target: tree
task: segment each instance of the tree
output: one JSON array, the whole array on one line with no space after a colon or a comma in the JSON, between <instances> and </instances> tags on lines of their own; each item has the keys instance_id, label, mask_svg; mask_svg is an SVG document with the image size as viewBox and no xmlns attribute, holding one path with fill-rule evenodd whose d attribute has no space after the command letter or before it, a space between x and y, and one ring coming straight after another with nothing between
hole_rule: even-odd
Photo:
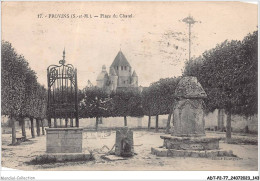
<instances>
[{"instance_id":1,"label":"tree","mask_svg":"<svg viewBox=\"0 0 260 181\"><path fill-rule=\"evenodd\" d=\"M137 91L131 89L129 90L117 90L116 92L112 92L110 96L112 100L113 106L113 117L123 116L124 118L124 126L127 126L127 116L132 116L139 117L143 116L143 112L141 98L141 94Z\"/></svg>"},{"instance_id":2,"label":"tree","mask_svg":"<svg viewBox=\"0 0 260 181\"><path fill-rule=\"evenodd\" d=\"M224 109L227 114L227 123L226 127L227 131L226 136L228 140L231 138L231 115L234 114L249 116L257 113L257 65L258 61L257 56L257 31L252 34L247 35L242 41L226 41L212 49L203 53L203 56L192 60L186 63L184 73L187 76L196 76L208 95L208 98L206 102L207 111L212 111L215 109Z\"/></svg>"},{"instance_id":3,"label":"tree","mask_svg":"<svg viewBox=\"0 0 260 181\"><path fill-rule=\"evenodd\" d=\"M24 58L23 56L17 54L16 52L10 43L6 41L2 41L1 68L1 98L2 96L1 103L2 104L1 109L2 115L8 115L10 119L12 122L12 144L16 144L16 138L15 121L21 112L22 103L24 99L25 87L25 74L26 70L28 67L28 63Z\"/></svg>"},{"instance_id":4,"label":"tree","mask_svg":"<svg viewBox=\"0 0 260 181\"><path fill-rule=\"evenodd\" d=\"M158 130L158 119L159 121L158 115L169 114L168 117L167 125L166 130L167 134L169 132L170 122L173 109L173 104L175 100L175 94L174 96L175 89L180 79L180 77L172 77L174 78L169 78L161 79L158 81L153 83L146 89L142 92L142 101L143 107L145 114L149 116L148 125L148 129L150 129L150 124L151 116L156 116L156 130Z\"/></svg>"},{"instance_id":5,"label":"tree","mask_svg":"<svg viewBox=\"0 0 260 181\"><path fill-rule=\"evenodd\" d=\"M1 98L2 108L1 106L2 115L8 115L12 123L12 144L16 144L15 123L16 119L21 123L22 129L22 134L26 139L25 124L25 117L29 117L30 119L42 117L45 117L46 112L44 110L46 105L45 96L46 96L44 87L40 86L37 82L37 77L35 72L30 69L28 62L22 55L18 55L10 43L6 41L2 41L2 52L1 56L2 60L1 65L1 77L2 75L1 84L1 92L2 100Z\"/></svg>"},{"instance_id":6,"label":"tree","mask_svg":"<svg viewBox=\"0 0 260 181\"><path fill-rule=\"evenodd\" d=\"M90 88L86 88L83 93L84 94L83 98L80 102L79 109L80 117L83 118L91 118L96 117L96 131L98 128L98 118L101 117L107 117L110 115L111 105L111 100L108 96L108 94L101 89L96 87L88 87Z\"/></svg>"},{"instance_id":7,"label":"tree","mask_svg":"<svg viewBox=\"0 0 260 181\"><path fill-rule=\"evenodd\" d=\"M151 113L152 105L150 101L150 95L151 97L150 93L151 95L150 91L152 91L148 88L146 89L144 89L142 93L142 104L143 110L145 115L148 115L148 130L150 130L151 122Z\"/></svg>"}]
</instances>

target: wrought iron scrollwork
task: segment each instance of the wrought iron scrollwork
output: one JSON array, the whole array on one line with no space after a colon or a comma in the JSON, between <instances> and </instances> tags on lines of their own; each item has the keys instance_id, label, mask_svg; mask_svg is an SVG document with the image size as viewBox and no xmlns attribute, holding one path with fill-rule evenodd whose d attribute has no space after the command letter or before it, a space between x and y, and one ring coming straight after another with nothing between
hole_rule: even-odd
<instances>
[{"instance_id":1,"label":"wrought iron scrollwork","mask_svg":"<svg viewBox=\"0 0 260 181\"><path fill-rule=\"evenodd\" d=\"M65 58L65 51L64 49L63 55L63 59L59 61L60 65L51 65L47 68L48 88L48 112L49 120L51 120L51 118L76 118L76 124L77 128L79 126L78 121L78 103L77 96L78 92L77 81L77 70L70 64L64 64L66 63Z\"/></svg>"}]
</instances>

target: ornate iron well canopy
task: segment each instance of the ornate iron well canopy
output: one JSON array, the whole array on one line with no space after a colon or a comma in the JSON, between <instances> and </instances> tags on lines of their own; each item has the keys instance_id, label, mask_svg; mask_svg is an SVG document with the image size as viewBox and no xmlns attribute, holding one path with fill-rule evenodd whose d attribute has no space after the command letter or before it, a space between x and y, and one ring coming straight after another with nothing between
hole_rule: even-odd
<instances>
[{"instance_id":1,"label":"ornate iron well canopy","mask_svg":"<svg viewBox=\"0 0 260 181\"><path fill-rule=\"evenodd\" d=\"M47 69L48 92L48 102L47 106L48 122L50 128L51 124L52 117L56 123L57 118L68 120L69 117L72 121L74 117L76 121L76 127L79 127L78 108L78 97L77 74L77 69L73 67L74 66L70 64L66 64L65 57L65 48L63 54L63 59L59 61L59 65L50 65ZM58 124L54 124L54 127L57 127Z\"/></svg>"}]
</instances>

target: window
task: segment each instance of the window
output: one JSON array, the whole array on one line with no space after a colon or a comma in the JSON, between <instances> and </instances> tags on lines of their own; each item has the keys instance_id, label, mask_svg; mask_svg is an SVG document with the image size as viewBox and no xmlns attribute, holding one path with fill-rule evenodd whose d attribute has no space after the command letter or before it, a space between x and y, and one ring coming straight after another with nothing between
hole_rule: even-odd
<instances>
[{"instance_id":1,"label":"window","mask_svg":"<svg viewBox=\"0 0 260 181\"><path fill-rule=\"evenodd\" d=\"M121 70L123 70L123 66L121 66Z\"/></svg>"},{"instance_id":2,"label":"window","mask_svg":"<svg viewBox=\"0 0 260 181\"><path fill-rule=\"evenodd\" d=\"M117 65L117 69L118 71L118 67Z\"/></svg>"},{"instance_id":3,"label":"window","mask_svg":"<svg viewBox=\"0 0 260 181\"><path fill-rule=\"evenodd\" d=\"M125 84L125 81L122 82Z\"/></svg>"},{"instance_id":4,"label":"window","mask_svg":"<svg viewBox=\"0 0 260 181\"><path fill-rule=\"evenodd\" d=\"M127 70L127 66L125 66L125 70Z\"/></svg>"}]
</instances>

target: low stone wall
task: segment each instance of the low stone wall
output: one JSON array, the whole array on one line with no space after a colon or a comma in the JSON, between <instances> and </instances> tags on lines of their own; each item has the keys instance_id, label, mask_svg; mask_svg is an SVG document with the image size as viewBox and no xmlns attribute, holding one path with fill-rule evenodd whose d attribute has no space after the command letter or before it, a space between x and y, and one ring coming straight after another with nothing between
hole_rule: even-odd
<instances>
[{"instance_id":1,"label":"low stone wall","mask_svg":"<svg viewBox=\"0 0 260 181\"><path fill-rule=\"evenodd\" d=\"M47 134L46 143L46 152L49 153L81 153L82 151L82 135L83 129L81 128L46 128L46 136Z\"/></svg>"},{"instance_id":2,"label":"low stone wall","mask_svg":"<svg viewBox=\"0 0 260 181\"><path fill-rule=\"evenodd\" d=\"M257 114L248 118L242 116L236 115L232 115L231 119L232 119L231 123L232 131L235 132L245 132L246 127L247 125L249 133L258 133L258 116ZM205 128L208 129L214 129L214 127L217 127L218 123L218 110L216 109L215 111L205 116ZM227 116L228 115L224 114L224 127L226 127L226 122Z\"/></svg>"}]
</instances>

